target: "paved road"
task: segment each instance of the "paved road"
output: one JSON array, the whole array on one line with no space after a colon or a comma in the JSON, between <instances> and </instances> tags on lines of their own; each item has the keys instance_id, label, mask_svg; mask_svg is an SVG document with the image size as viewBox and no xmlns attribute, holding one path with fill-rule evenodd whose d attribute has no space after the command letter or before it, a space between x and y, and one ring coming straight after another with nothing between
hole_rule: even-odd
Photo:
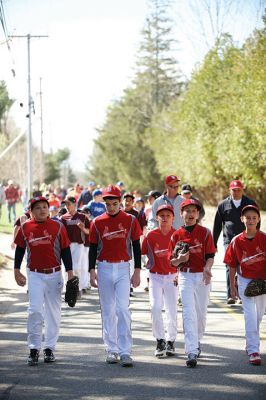
<instances>
[{"instance_id":1,"label":"paved road","mask_svg":"<svg viewBox=\"0 0 266 400\"><path fill-rule=\"evenodd\" d=\"M93 290L79 301L74 309L70 309L64 303L62 315L61 334L57 349L57 361L54 365L44 364L41 360L38 367L27 367L26 362L28 351L26 345L26 323L27 295L24 288L19 288L13 281L12 261L0 271L0 400L7 400L73 400L105 400L109 399L120 400L143 399L166 400L170 399L191 400L237 400L241 395L241 400L266 400L266 317L263 322L263 330L262 351L265 364L261 367L249 366L244 349L245 344L243 318L240 305L230 307L225 305L225 295L224 268L221 261L222 253L217 256L214 272L214 279L208 315L207 329L201 358L196 369L186 369L183 347L182 320L181 308L178 313L179 327L176 357L158 360L153 356L155 344L152 336L148 300L148 296L143 290L144 280L131 303L134 343L133 352L135 363L133 368L126 369L118 365L107 365L104 361L105 356L101 336L101 322L97 291ZM7 254L12 258L14 254L8 250L10 239L9 235L0 235L0 252Z\"/></svg>"}]
</instances>

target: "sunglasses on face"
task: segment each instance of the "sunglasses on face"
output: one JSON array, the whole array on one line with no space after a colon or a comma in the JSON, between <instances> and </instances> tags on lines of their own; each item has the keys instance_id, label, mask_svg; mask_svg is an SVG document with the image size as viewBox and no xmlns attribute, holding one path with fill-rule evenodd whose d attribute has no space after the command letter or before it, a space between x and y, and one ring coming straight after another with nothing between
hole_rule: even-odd
<instances>
[{"instance_id":1,"label":"sunglasses on face","mask_svg":"<svg viewBox=\"0 0 266 400\"><path fill-rule=\"evenodd\" d=\"M179 183L178 185L168 185L169 188L173 189L177 189L179 187Z\"/></svg>"}]
</instances>

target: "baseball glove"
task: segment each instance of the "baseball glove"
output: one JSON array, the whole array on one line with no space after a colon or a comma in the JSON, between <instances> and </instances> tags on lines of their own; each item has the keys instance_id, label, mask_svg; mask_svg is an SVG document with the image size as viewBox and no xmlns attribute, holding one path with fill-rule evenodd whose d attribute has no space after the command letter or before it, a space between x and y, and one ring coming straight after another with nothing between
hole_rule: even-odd
<instances>
[{"instance_id":1,"label":"baseball glove","mask_svg":"<svg viewBox=\"0 0 266 400\"><path fill-rule=\"evenodd\" d=\"M189 251L189 247L188 243L182 241L178 241L180 242L177 242L173 251L173 257L176 258L177 258L179 254L184 254L188 252Z\"/></svg>"},{"instance_id":2,"label":"baseball glove","mask_svg":"<svg viewBox=\"0 0 266 400\"><path fill-rule=\"evenodd\" d=\"M74 277L67 281L66 288L65 297L65 301L70 307L74 307L76 303L79 291L79 278L76 276L74 276Z\"/></svg>"},{"instance_id":3,"label":"baseball glove","mask_svg":"<svg viewBox=\"0 0 266 400\"><path fill-rule=\"evenodd\" d=\"M262 279L252 279L248 284L244 292L244 295L248 297L252 297L257 296L264 294L266 294L266 281Z\"/></svg>"}]
</instances>

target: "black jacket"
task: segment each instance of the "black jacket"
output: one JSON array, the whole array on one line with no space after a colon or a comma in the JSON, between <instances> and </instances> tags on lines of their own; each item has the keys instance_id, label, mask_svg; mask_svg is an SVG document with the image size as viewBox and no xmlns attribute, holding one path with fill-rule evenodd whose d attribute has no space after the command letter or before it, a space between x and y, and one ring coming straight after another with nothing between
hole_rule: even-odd
<instances>
[{"instance_id":1,"label":"black jacket","mask_svg":"<svg viewBox=\"0 0 266 400\"><path fill-rule=\"evenodd\" d=\"M218 239L222 230L223 230L223 241L225 245L230 243L233 237L239 234L245 230L245 225L241 222L240 218L242 209L247 205L256 205L255 201L243 195L240 206L236 208L232 200L231 196L230 196L219 203L217 211L215 217L213 229L213 236L215 247L217 248Z\"/></svg>"}]
</instances>

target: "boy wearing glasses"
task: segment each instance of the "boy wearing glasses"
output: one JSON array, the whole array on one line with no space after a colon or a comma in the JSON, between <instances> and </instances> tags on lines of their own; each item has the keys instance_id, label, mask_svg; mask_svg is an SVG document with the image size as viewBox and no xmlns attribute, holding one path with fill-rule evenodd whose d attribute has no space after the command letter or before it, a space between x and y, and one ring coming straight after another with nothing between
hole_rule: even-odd
<instances>
[{"instance_id":1,"label":"boy wearing glasses","mask_svg":"<svg viewBox=\"0 0 266 400\"><path fill-rule=\"evenodd\" d=\"M167 204L172 206L174 210L174 218L173 225L174 229L180 228L183 224L183 220L180 214L180 206L183 200L184 200L182 196L178 193L178 191L180 184L180 178L174 175L170 175L165 178L165 182L166 190L161 196L157 198L153 204L152 209L152 217L149 224L149 229L154 229L158 227L158 222L156 218L157 208L162 205Z\"/></svg>"}]
</instances>

